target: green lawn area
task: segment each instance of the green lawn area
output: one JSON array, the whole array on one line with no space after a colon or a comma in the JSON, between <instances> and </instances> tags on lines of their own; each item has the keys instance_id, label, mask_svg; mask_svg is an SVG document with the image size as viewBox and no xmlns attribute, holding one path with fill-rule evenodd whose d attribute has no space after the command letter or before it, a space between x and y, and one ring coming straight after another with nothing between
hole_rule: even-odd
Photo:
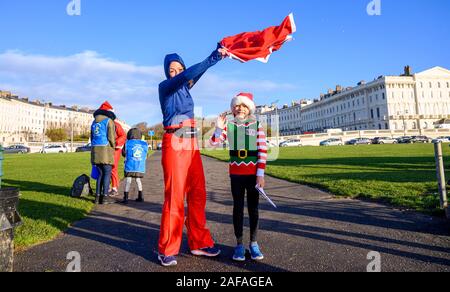
<instances>
[{"instance_id":1,"label":"green lawn area","mask_svg":"<svg viewBox=\"0 0 450 292\"><path fill-rule=\"evenodd\" d=\"M391 204L395 206L405 207L427 213L442 214L439 199L434 156L434 146L430 144L416 144L414 145L377 145L361 146L321 147L281 148L279 158L275 161L268 162L267 174L279 178L324 189L336 195L357 198L373 199ZM214 151L204 151L203 154L223 160L228 160L228 152L221 150ZM446 162L450 164L450 148L444 144L443 148ZM447 178L450 178L450 172L446 172Z\"/></svg>"},{"instance_id":2,"label":"green lawn area","mask_svg":"<svg viewBox=\"0 0 450 292\"><path fill-rule=\"evenodd\" d=\"M4 166L4 176L2 182L2 187L16 187L20 189L21 195L19 208L24 224L15 230L15 244L19 250L33 245L51 240L64 231L74 222L84 218L93 208L93 198L74 199L70 197L70 191L74 180L83 173L90 175L91 170L90 161L90 153L72 153L68 154L55 154L5 155ZM123 176L123 163L120 162L119 175ZM95 182L91 180L91 186L95 191Z\"/></svg>"}]
</instances>

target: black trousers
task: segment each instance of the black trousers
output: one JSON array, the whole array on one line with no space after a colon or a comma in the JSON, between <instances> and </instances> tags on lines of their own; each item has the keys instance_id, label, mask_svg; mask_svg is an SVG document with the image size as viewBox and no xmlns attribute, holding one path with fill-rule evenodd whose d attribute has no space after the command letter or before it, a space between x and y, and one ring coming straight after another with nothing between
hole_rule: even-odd
<instances>
[{"instance_id":1,"label":"black trousers","mask_svg":"<svg viewBox=\"0 0 450 292\"><path fill-rule=\"evenodd\" d=\"M257 241L257 237L259 221L259 194L255 187L256 185L256 176L247 176L234 175L230 176L231 180L232 193L234 202L233 215L233 221L235 233L238 244L242 244L243 242L244 209L245 203L245 195L247 192L247 204L250 222L250 239L253 243Z\"/></svg>"}]
</instances>

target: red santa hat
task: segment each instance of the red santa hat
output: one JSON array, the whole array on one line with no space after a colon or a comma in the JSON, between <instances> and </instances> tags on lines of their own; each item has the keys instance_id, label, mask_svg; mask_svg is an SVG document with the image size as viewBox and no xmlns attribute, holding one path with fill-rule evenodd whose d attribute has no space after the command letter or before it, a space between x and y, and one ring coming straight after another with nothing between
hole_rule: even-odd
<instances>
[{"instance_id":1,"label":"red santa hat","mask_svg":"<svg viewBox=\"0 0 450 292\"><path fill-rule=\"evenodd\" d=\"M235 106L242 104L243 104L249 108L251 114L254 114L256 109L256 106L254 100L253 94L249 93L240 93L232 99L231 106L232 110Z\"/></svg>"},{"instance_id":2,"label":"red santa hat","mask_svg":"<svg viewBox=\"0 0 450 292\"><path fill-rule=\"evenodd\" d=\"M106 101L101 105L102 106L98 109L106 111L114 112L114 110L110 103L107 101Z\"/></svg>"}]
</instances>

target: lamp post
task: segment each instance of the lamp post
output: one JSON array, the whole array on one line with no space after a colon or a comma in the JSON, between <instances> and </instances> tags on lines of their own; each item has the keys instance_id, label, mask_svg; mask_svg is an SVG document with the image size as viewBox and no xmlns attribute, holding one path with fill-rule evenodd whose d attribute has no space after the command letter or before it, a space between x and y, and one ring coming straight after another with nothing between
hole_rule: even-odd
<instances>
[{"instance_id":1,"label":"lamp post","mask_svg":"<svg viewBox=\"0 0 450 292\"><path fill-rule=\"evenodd\" d=\"M43 131L42 144L43 142L42 149L42 153L44 153L45 147L46 138L45 140L46 132L46 111L47 105L44 99L43 103L44 101L44 112L43 127Z\"/></svg>"},{"instance_id":2,"label":"lamp post","mask_svg":"<svg viewBox=\"0 0 450 292\"><path fill-rule=\"evenodd\" d=\"M201 129L201 139L202 143L201 145L203 146L201 146L203 150L205 148L204 133L203 134L204 128L205 119L203 116L202 118L201 122L202 120L201 126L202 124Z\"/></svg>"},{"instance_id":3,"label":"lamp post","mask_svg":"<svg viewBox=\"0 0 450 292\"><path fill-rule=\"evenodd\" d=\"M397 113L400 117L400 115L402 116L403 126L404 132L404 136L406 136L406 127L405 114L408 115L409 113L409 111L407 110L403 113L399 112Z\"/></svg>"},{"instance_id":4,"label":"lamp post","mask_svg":"<svg viewBox=\"0 0 450 292\"><path fill-rule=\"evenodd\" d=\"M277 143L276 144L278 148L279 146L279 123L278 110L278 106L279 100L275 100L277 101L272 102L272 105L275 105L275 116L277 120L276 125L276 139ZM271 127L273 131L273 127L272 118L271 120Z\"/></svg>"},{"instance_id":5,"label":"lamp post","mask_svg":"<svg viewBox=\"0 0 450 292\"><path fill-rule=\"evenodd\" d=\"M73 113L74 112L70 112L71 131L71 152L73 152L74 135L74 121L76 121L77 120L76 115L74 118Z\"/></svg>"}]
</instances>

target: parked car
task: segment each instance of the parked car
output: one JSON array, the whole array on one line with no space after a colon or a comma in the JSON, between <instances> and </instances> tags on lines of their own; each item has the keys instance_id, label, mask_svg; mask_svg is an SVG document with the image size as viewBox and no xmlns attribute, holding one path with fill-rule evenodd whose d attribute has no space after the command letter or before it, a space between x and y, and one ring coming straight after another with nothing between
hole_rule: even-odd
<instances>
[{"instance_id":1,"label":"parked car","mask_svg":"<svg viewBox=\"0 0 450 292\"><path fill-rule=\"evenodd\" d=\"M290 139L292 140L288 140L280 143L280 147L301 147L302 145L302 144L301 140L297 139Z\"/></svg>"},{"instance_id":2,"label":"parked car","mask_svg":"<svg viewBox=\"0 0 450 292\"><path fill-rule=\"evenodd\" d=\"M92 148L92 146L90 143L83 146L79 147L76 148L76 152L91 152Z\"/></svg>"},{"instance_id":3,"label":"parked car","mask_svg":"<svg viewBox=\"0 0 450 292\"><path fill-rule=\"evenodd\" d=\"M400 144L408 144L412 143L412 137L408 136L405 136L397 138L397 142Z\"/></svg>"},{"instance_id":4,"label":"parked car","mask_svg":"<svg viewBox=\"0 0 450 292\"><path fill-rule=\"evenodd\" d=\"M396 139L388 137L377 137L372 140L372 144L380 144L378 145L387 144L396 144L399 142Z\"/></svg>"},{"instance_id":5,"label":"parked car","mask_svg":"<svg viewBox=\"0 0 450 292\"><path fill-rule=\"evenodd\" d=\"M358 139L353 139L347 142L348 145L368 145L372 144L371 140L366 138L356 138Z\"/></svg>"},{"instance_id":6,"label":"parked car","mask_svg":"<svg viewBox=\"0 0 450 292\"><path fill-rule=\"evenodd\" d=\"M431 139L425 136L413 136L412 139L412 143L428 143L432 140Z\"/></svg>"},{"instance_id":7,"label":"parked car","mask_svg":"<svg viewBox=\"0 0 450 292\"><path fill-rule=\"evenodd\" d=\"M162 150L162 143L158 143L157 145L157 149L158 151Z\"/></svg>"},{"instance_id":8,"label":"parked car","mask_svg":"<svg viewBox=\"0 0 450 292\"><path fill-rule=\"evenodd\" d=\"M29 153L31 152L30 148L26 147L22 145L14 145L4 148L4 153L7 154L24 154Z\"/></svg>"},{"instance_id":9,"label":"parked car","mask_svg":"<svg viewBox=\"0 0 450 292\"><path fill-rule=\"evenodd\" d=\"M320 142L320 146L342 146L343 144L342 140L340 139L334 138L330 138L332 139L323 140L325 141Z\"/></svg>"},{"instance_id":10,"label":"parked car","mask_svg":"<svg viewBox=\"0 0 450 292\"><path fill-rule=\"evenodd\" d=\"M450 143L450 137L447 137L443 136L432 140L432 143Z\"/></svg>"},{"instance_id":11,"label":"parked car","mask_svg":"<svg viewBox=\"0 0 450 292\"><path fill-rule=\"evenodd\" d=\"M45 154L56 153L67 153L68 151L68 150L65 146L59 145L48 145L50 146L45 146L43 150L41 150L41 153Z\"/></svg>"}]
</instances>

